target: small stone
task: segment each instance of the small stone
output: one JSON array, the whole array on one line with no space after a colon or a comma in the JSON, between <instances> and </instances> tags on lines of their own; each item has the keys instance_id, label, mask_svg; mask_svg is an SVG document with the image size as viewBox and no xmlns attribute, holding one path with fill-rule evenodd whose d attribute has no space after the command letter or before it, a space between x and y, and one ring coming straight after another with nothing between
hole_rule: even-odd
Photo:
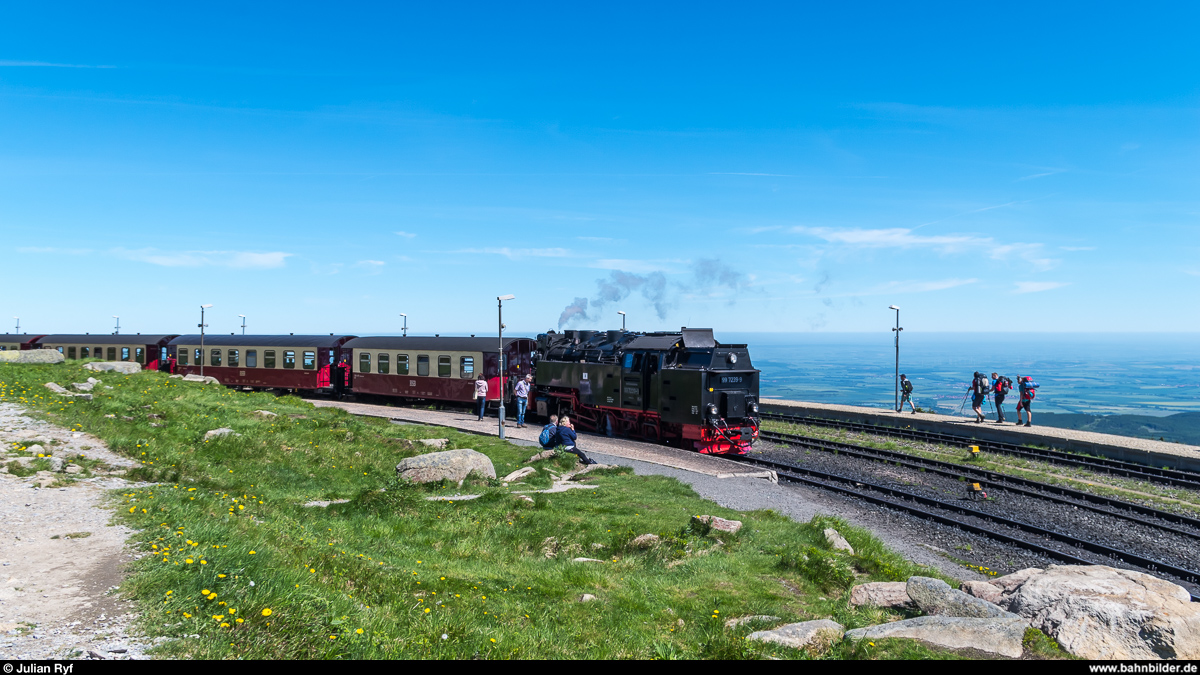
<instances>
[{"instance_id":1,"label":"small stone","mask_svg":"<svg viewBox=\"0 0 1200 675\"><path fill-rule=\"evenodd\" d=\"M424 445L438 449L443 449L449 441L449 439L443 438L437 438L435 439L418 439L418 441Z\"/></svg>"},{"instance_id":2,"label":"small stone","mask_svg":"<svg viewBox=\"0 0 1200 675\"><path fill-rule=\"evenodd\" d=\"M84 383L72 383L72 387L79 391L84 392L89 392L94 388L94 384L90 382L86 382Z\"/></svg>"},{"instance_id":3,"label":"small stone","mask_svg":"<svg viewBox=\"0 0 1200 675\"><path fill-rule=\"evenodd\" d=\"M262 417L272 418L270 417L277 417L277 414L273 412L265 410L257 410L252 413Z\"/></svg>"},{"instance_id":4,"label":"small stone","mask_svg":"<svg viewBox=\"0 0 1200 675\"><path fill-rule=\"evenodd\" d=\"M656 545L660 539L658 535L654 534L648 533L636 537L630 541L630 545L636 548L643 549L647 549Z\"/></svg>"},{"instance_id":5,"label":"small stone","mask_svg":"<svg viewBox=\"0 0 1200 675\"><path fill-rule=\"evenodd\" d=\"M823 533L826 540L834 550L847 551L850 555L854 555L854 549L835 528L825 528Z\"/></svg>"},{"instance_id":6,"label":"small stone","mask_svg":"<svg viewBox=\"0 0 1200 675\"><path fill-rule=\"evenodd\" d=\"M758 622L768 622L780 620L781 617L765 615L753 615L751 616L733 618L726 621L724 625L728 629L749 623Z\"/></svg>"},{"instance_id":7,"label":"small stone","mask_svg":"<svg viewBox=\"0 0 1200 675\"><path fill-rule=\"evenodd\" d=\"M598 562L602 563L602 560L583 557L572 558L572 562Z\"/></svg>"},{"instance_id":8,"label":"small stone","mask_svg":"<svg viewBox=\"0 0 1200 675\"><path fill-rule=\"evenodd\" d=\"M210 440L230 435L236 436L240 436L240 434L234 433L232 429L224 427L205 432L204 440Z\"/></svg>"},{"instance_id":9,"label":"small stone","mask_svg":"<svg viewBox=\"0 0 1200 675\"><path fill-rule=\"evenodd\" d=\"M536 473L536 469L532 467L523 467L512 472L501 479L502 482L507 483L516 481L526 476Z\"/></svg>"},{"instance_id":10,"label":"small stone","mask_svg":"<svg viewBox=\"0 0 1200 675\"><path fill-rule=\"evenodd\" d=\"M142 366L135 362L94 362L85 364L83 368L88 370L97 371L111 371L127 375L137 373L142 370Z\"/></svg>"},{"instance_id":11,"label":"small stone","mask_svg":"<svg viewBox=\"0 0 1200 675\"><path fill-rule=\"evenodd\" d=\"M952 649L972 649L1018 659L1023 653L1022 641L1028 624L1022 617L1008 618L993 618L924 616L911 619L847 631L845 637L852 640L878 640L888 638L909 638Z\"/></svg>"},{"instance_id":12,"label":"small stone","mask_svg":"<svg viewBox=\"0 0 1200 675\"><path fill-rule=\"evenodd\" d=\"M534 499L526 495L519 495L517 498L524 501L531 503L535 503Z\"/></svg>"},{"instance_id":13,"label":"small stone","mask_svg":"<svg viewBox=\"0 0 1200 675\"><path fill-rule=\"evenodd\" d=\"M51 467L51 471L56 472L62 472L64 468L64 459L56 457L52 457L48 459L50 459Z\"/></svg>"},{"instance_id":14,"label":"small stone","mask_svg":"<svg viewBox=\"0 0 1200 675\"><path fill-rule=\"evenodd\" d=\"M698 515L691 518L691 524L699 529L707 526L714 530L735 534L742 528L743 524L741 521L729 520L709 515Z\"/></svg>"},{"instance_id":15,"label":"small stone","mask_svg":"<svg viewBox=\"0 0 1200 675\"><path fill-rule=\"evenodd\" d=\"M591 594L585 594L582 594L579 601L581 602L588 602L597 600L597 597Z\"/></svg>"},{"instance_id":16,"label":"small stone","mask_svg":"<svg viewBox=\"0 0 1200 675\"><path fill-rule=\"evenodd\" d=\"M915 606L907 593L907 584L903 582L871 582L854 586L851 590L849 605L854 606L861 606L868 605L883 608L907 608Z\"/></svg>"},{"instance_id":17,"label":"small stone","mask_svg":"<svg viewBox=\"0 0 1200 675\"><path fill-rule=\"evenodd\" d=\"M51 454L51 452L47 450L41 445L35 444L26 447L26 451L31 453L35 456L42 454Z\"/></svg>"},{"instance_id":18,"label":"small stone","mask_svg":"<svg viewBox=\"0 0 1200 675\"><path fill-rule=\"evenodd\" d=\"M78 474L82 472L83 468L75 464L71 464L65 467L65 472L69 474Z\"/></svg>"},{"instance_id":19,"label":"small stone","mask_svg":"<svg viewBox=\"0 0 1200 675\"><path fill-rule=\"evenodd\" d=\"M985 581L966 581L961 584L960 589L967 594L997 605L1003 592L1001 588Z\"/></svg>"},{"instance_id":20,"label":"small stone","mask_svg":"<svg viewBox=\"0 0 1200 675\"><path fill-rule=\"evenodd\" d=\"M824 619L784 625L773 630L753 632L746 639L767 642L798 649L810 646L827 646L841 639L845 632L843 626L831 620Z\"/></svg>"},{"instance_id":21,"label":"small stone","mask_svg":"<svg viewBox=\"0 0 1200 675\"><path fill-rule=\"evenodd\" d=\"M471 449L457 449L426 454L404 459L397 465L396 470L401 477L420 483L436 482L441 480L462 481L473 473L485 478L496 478L494 466L487 456Z\"/></svg>"},{"instance_id":22,"label":"small stone","mask_svg":"<svg viewBox=\"0 0 1200 675\"><path fill-rule=\"evenodd\" d=\"M1005 611L996 605L951 588L946 582L933 578L914 576L909 579L906 586L907 594L922 611L929 615L955 617L978 618L1012 618L1016 615Z\"/></svg>"}]
</instances>

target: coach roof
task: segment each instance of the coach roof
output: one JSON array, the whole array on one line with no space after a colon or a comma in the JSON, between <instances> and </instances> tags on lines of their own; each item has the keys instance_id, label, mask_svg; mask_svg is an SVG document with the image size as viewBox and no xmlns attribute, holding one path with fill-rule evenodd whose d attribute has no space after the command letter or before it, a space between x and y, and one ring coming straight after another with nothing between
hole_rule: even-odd
<instances>
[{"instance_id":1,"label":"coach roof","mask_svg":"<svg viewBox=\"0 0 1200 675\"><path fill-rule=\"evenodd\" d=\"M156 344L165 343L176 335L170 334L163 335L139 334L99 334L95 335L83 334L58 334L44 336L38 339L37 343L41 345L68 344L100 345L111 344Z\"/></svg>"},{"instance_id":2,"label":"coach roof","mask_svg":"<svg viewBox=\"0 0 1200 675\"><path fill-rule=\"evenodd\" d=\"M408 350L417 351L498 352L498 338L474 337L439 337L417 336L408 337L394 336L379 336L375 337L358 337L347 342L344 347L353 349L399 351ZM506 347L518 340L529 338L505 338L504 343Z\"/></svg>"},{"instance_id":3,"label":"coach roof","mask_svg":"<svg viewBox=\"0 0 1200 675\"><path fill-rule=\"evenodd\" d=\"M335 335L215 335L207 334L203 337L205 346L239 346L284 347L319 347L332 348L337 347L354 336ZM169 345L199 345L202 337L198 334L181 335L171 341Z\"/></svg>"}]
</instances>

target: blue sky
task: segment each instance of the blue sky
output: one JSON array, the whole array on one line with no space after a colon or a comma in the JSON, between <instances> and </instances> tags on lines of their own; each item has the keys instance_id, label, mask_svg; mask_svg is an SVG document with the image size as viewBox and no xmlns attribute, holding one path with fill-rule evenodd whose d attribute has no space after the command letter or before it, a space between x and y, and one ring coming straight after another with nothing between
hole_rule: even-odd
<instances>
[{"instance_id":1,"label":"blue sky","mask_svg":"<svg viewBox=\"0 0 1200 675\"><path fill-rule=\"evenodd\" d=\"M398 332L403 311L414 333L491 333L495 325L495 295L512 293L505 320L514 332L620 325L616 310L627 310L634 330L711 326L721 331L886 331L897 303L908 331L1198 331L1200 320L1190 301L1200 293L1200 6L1193 3L1014 5L738 4L454 5L207 4L195 7L8 4L0 9L0 247L7 280L0 316L21 316L22 331L107 332L119 314L123 331L182 332L197 323L198 305L212 303L211 330L234 331L243 313L257 332Z\"/></svg>"}]
</instances>

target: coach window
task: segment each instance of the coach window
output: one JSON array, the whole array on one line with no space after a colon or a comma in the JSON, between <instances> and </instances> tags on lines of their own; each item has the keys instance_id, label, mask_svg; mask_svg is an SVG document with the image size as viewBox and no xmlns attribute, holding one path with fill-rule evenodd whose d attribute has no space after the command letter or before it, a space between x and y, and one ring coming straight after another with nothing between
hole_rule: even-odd
<instances>
[{"instance_id":1,"label":"coach window","mask_svg":"<svg viewBox=\"0 0 1200 675\"><path fill-rule=\"evenodd\" d=\"M360 360L359 369L360 373L371 373L371 354L364 352L360 354L359 362Z\"/></svg>"},{"instance_id":2,"label":"coach window","mask_svg":"<svg viewBox=\"0 0 1200 675\"><path fill-rule=\"evenodd\" d=\"M76 358L76 347L70 346L72 347L68 347L67 354L67 358L74 359Z\"/></svg>"},{"instance_id":3,"label":"coach window","mask_svg":"<svg viewBox=\"0 0 1200 675\"><path fill-rule=\"evenodd\" d=\"M417 376L429 376L429 355L418 355L417 372Z\"/></svg>"},{"instance_id":4,"label":"coach window","mask_svg":"<svg viewBox=\"0 0 1200 675\"><path fill-rule=\"evenodd\" d=\"M80 358L89 358L89 348L87 347L82 347L80 353L81 354Z\"/></svg>"},{"instance_id":5,"label":"coach window","mask_svg":"<svg viewBox=\"0 0 1200 675\"><path fill-rule=\"evenodd\" d=\"M466 379L474 378L474 358L469 356L460 357L460 377Z\"/></svg>"},{"instance_id":6,"label":"coach window","mask_svg":"<svg viewBox=\"0 0 1200 675\"><path fill-rule=\"evenodd\" d=\"M209 365L213 367L217 367L221 366L222 358L220 349L212 349L210 353L210 361Z\"/></svg>"},{"instance_id":7,"label":"coach window","mask_svg":"<svg viewBox=\"0 0 1200 675\"><path fill-rule=\"evenodd\" d=\"M285 350L283 353L283 369L295 369L295 351L289 350Z\"/></svg>"},{"instance_id":8,"label":"coach window","mask_svg":"<svg viewBox=\"0 0 1200 675\"><path fill-rule=\"evenodd\" d=\"M135 360L140 364L145 364L145 352L144 348L135 348Z\"/></svg>"},{"instance_id":9,"label":"coach window","mask_svg":"<svg viewBox=\"0 0 1200 675\"><path fill-rule=\"evenodd\" d=\"M252 368L257 367L257 350L247 350L246 366Z\"/></svg>"},{"instance_id":10,"label":"coach window","mask_svg":"<svg viewBox=\"0 0 1200 675\"><path fill-rule=\"evenodd\" d=\"M438 361L438 377L451 377L451 357L447 355L440 355Z\"/></svg>"},{"instance_id":11,"label":"coach window","mask_svg":"<svg viewBox=\"0 0 1200 675\"><path fill-rule=\"evenodd\" d=\"M385 353L378 354L377 371L380 374L389 374L390 366L390 359L389 354Z\"/></svg>"},{"instance_id":12,"label":"coach window","mask_svg":"<svg viewBox=\"0 0 1200 675\"><path fill-rule=\"evenodd\" d=\"M239 367L240 359L240 355L239 350L229 349L227 352L227 367Z\"/></svg>"},{"instance_id":13,"label":"coach window","mask_svg":"<svg viewBox=\"0 0 1200 675\"><path fill-rule=\"evenodd\" d=\"M303 369L312 370L316 368L316 351L304 351L302 365Z\"/></svg>"},{"instance_id":14,"label":"coach window","mask_svg":"<svg viewBox=\"0 0 1200 675\"><path fill-rule=\"evenodd\" d=\"M276 367L276 352L273 350L264 350L264 367L272 369Z\"/></svg>"},{"instance_id":15,"label":"coach window","mask_svg":"<svg viewBox=\"0 0 1200 675\"><path fill-rule=\"evenodd\" d=\"M177 361L178 365L184 366L188 366L188 352L186 348L177 350Z\"/></svg>"},{"instance_id":16,"label":"coach window","mask_svg":"<svg viewBox=\"0 0 1200 675\"><path fill-rule=\"evenodd\" d=\"M407 354L396 354L396 373L399 375L409 375L409 358Z\"/></svg>"},{"instance_id":17,"label":"coach window","mask_svg":"<svg viewBox=\"0 0 1200 675\"><path fill-rule=\"evenodd\" d=\"M130 351L128 347L121 347L121 361L129 361Z\"/></svg>"}]
</instances>

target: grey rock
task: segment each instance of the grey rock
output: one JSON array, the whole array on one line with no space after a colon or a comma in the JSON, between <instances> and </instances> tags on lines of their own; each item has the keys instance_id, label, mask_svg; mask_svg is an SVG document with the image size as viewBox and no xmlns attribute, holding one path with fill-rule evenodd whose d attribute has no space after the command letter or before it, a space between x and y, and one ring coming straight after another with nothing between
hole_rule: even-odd
<instances>
[{"instance_id":1,"label":"grey rock","mask_svg":"<svg viewBox=\"0 0 1200 675\"><path fill-rule=\"evenodd\" d=\"M183 375L174 374L169 376L169 379L183 379Z\"/></svg>"},{"instance_id":2,"label":"grey rock","mask_svg":"<svg viewBox=\"0 0 1200 675\"><path fill-rule=\"evenodd\" d=\"M437 438L435 439L418 439L419 442L429 447L432 447L440 450L445 447L449 440L445 438Z\"/></svg>"},{"instance_id":3,"label":"grey rock","mask_svg":"<svg viewBox=\"0 0 1200 675\"><path fill-rule=\"evenodd\" d=\"M908 594L906 582L872 582L854 586L851 590L849 605L854 606L869 605L884 608L912 608L914 604Z\"/></svg>"},{"instance_id":4,"label":"grey rock","mask_svg":"<svg viewBox=\"0 0 1200 675\"><path fill-rule=\"evenodd\" d=\"M838 550L847 552L852 555L854 554L854 548L842 537L838 531L832 528L826 528L823 533L826 540L834 550Z\"/></svg>"},{"instance_id":5,"label":"grey rock","mask_svg":"<svg viewBox=\"0 0 1200 675\"><path fill-rule=\"evenodd\" d=\"M142 366L135 362L91 362L83 365L85 369L99 372L110 371L128 375L137 373L142 370Z\"/></svg>"},{"instance_id":6,"label":"grey rock","mask_svg":"<svg viewBox=\"0 0 1200 675\"><path fill-rule=\"evenodd\" d=\"M1023 570L996 580L996 585L1005 589L1001 602L1058 642L1063 649L1076 656L1094 660L1160 659L1167 658L1186 660L1200 659L1200 604L1190 602L1190 595L1183 587L1143 573L1103 566L1049 566L1043 570Z\"/></svg>"},{"instance_id":7,"label":"grey rock","mask_svg":"<svg viewBox=\"0 0 1200 675\"><path fill-rule=\"evenodd\" d=\"M79 394L75 394L74 397L80 400L89 401L93 400L93 395L89 393L83 393Z\"/></svg>"},{"instance_id":8,"label":"grey rock","mask_svg":"<svg viewBox=\"0 0 1200 675\"><path fill-rule=\"evenodd\" d=\"M709 526L714 530L735 534L742 528L743 524L741 521L729 520L709 515L692 516L691 521L693 525L698 527Z\"/></svg>"},{"instance_id":9,"label":"grey rock","mask_svg":"<svg viewBox=\"0 0 1200 675\"><path fill-rule=\"evenodd\" d=\"M659 541L659 536L651 533L647 533L638 536L631 540L630 545L636 548L643 549L647 549L656 545Z\"/></svg>"},{"instance_id":10,"label":"grey rock","mask_svg":"<svg viewBox=\"0 0 1200 675\"><path fill-rule=\"evenodd\" d=\"M952 588L945 582L938 579L914 576L909 579L906 586L907 594L920 610L930 615L952 617L975 618L1014 618L1015 616L996 605Z\"/></svg>"},{"instance_id":11,"label":"grey rock","mask_svg":"<svg viewBox=\"0 0 1200 675\"><path fill-rule=\"evenodd\" d=\"M26 451L30 452L35 456L42 454L49 455L53 453L49 450L45 449L42 445L38 444L34 444L26 447Z\"/></svg>"},{"instance_id":12,"label":"grey rock","mask_svg":"<svg viewBox=\"0 0 1200 675\"><path fill-rule=\"evenodd\" d=\"M888 638L905 638L919 640L933 645L954 649L970 648L1012 658L1019 658L1023 653L1022 641L1028 624L1023 618L992 618L925 616L907 620L847 631L845 637L852 640L876 640Z\"/></svg>"},{"instance_id":13,"label":"grey rock","mask_svg":"<svg viewBox=\"0 0 1200 675\"><path fill-rule=\"evenodd\" d=\"M224 427L212 430L205 433L204 440L211 440L231 435L236 437L241 435L236 433L230 428Z\"/></svg>"},{"instance_id":14,"label":"grey rock","mask_svg":"<svg viewBox=\"0 0 1200 675\"><path fill-rule=\"evenodd\" d=\"M183 381L200 383L205 384L221 384L217 378L209 376L202 376L193 374L189 374L182 377Z\"/></svg>"},{"instance_id":15,"label":"grey rock","mask_svg":"<svg viewBox=\"0 0 1200 675\"><path fill-rule=\"evenodd\" d=\"M70 464L65 467L65 472L69 474L78 474L82 472L83 468L79 466L74 464Z\"/></svg>"},{"instance_id":16,"label":"grey rock","mask_svg":"<svg viewBox=\"0 0 1200 675\"><path fill-rule=\"evenodd\" d=\"M983 581L966 581L961 584L960 589L967 594L997 605L1003 592L1002 589L990 583Z\"/></svg>"},{"instance_id":17,"label":"grey rock","mask_svg":"<svg viewBox=\"0 0 1200 675\"><path fill-rule=\"evenodd\" d=\"M605 561L597 559L582 557L577 557L572 559L572 562L603 562Z\"/></svg>"},{"instance_id":18,"label":"grey rock","mask_svg":"<svg viewBox=\"0 0 1200 675\"><path fill-rule=\"evenodd\" d=\"M843 626L831 620L824 619L784 625L773 630L753 632L746 639L773 643L797 649L820 644L827 646L841 639L845 632Z\"/></svg>"},{"instance_id":19,"label":"grey rock","mask_svg":"<svg viewBox=\"0 0 1200 675\"><path fill-rule=\"evenodd\" d=\"M523 467L512 472L501 479L501 481L507 483L519 480L531 474L536 473L536 469L532 467Z\"/></svg>"},{"instance_id":20,"label":"grey rock","mask_svg":"<svg viewBox=\"0 0 1200 675\"><path fill-rule=\"evenodd\" d=\"M781 617L766 615L753 615L743 617L733 618L726 621L724 625L726 629L734 628L745 624L752 623L780 621Z\"/></svg>"},{"instance_id":21,"label":"grey rock","mask_svg":"<svg viewBox=\"0 0 1200 675\"><path fill-rule=\"evenodd\" d=\"M262 417L270 418L277 417L277 414L273 412L265 410L256 410L252 414Z\"/></svg>"},{"instance_id":22,"label":"grey rock","mask_svg":"<svg viewBox=\"0 0 1200 675\"><path fill-rule=\"evenodd\" d=\"M83 383L72 383L72 387L78 391L85 392L91 392L95 384L88 382Z\"/></svg>"},{"instance_id":23,"label":"grey rock","mask_svg":"<svg viewBox=\"0 0 1200 675\"><path fill-rule=\"evenodd\" d=\"M60 458L56 457L51 457L50 460L51 467L51 471L56 472L62 472L64 468L64 460Z\"/></svg>"},{"instance_id":24,"label":"grey rock","mask_svg":"<svg viewBox=\"0 0 1200 675\"><path fill-rule=\"evenodd\" d=\"M556 450L550 449L538 453L529 458L525 463L529 464L554 457L556 453Z\"/></svg>"},{"instance_id":25,"label":"grey rock","mask_svg":"<svg viewBox=\"0 0 1200 675\"><path fill-rule=\"evenodd\" d=\"M61 395L65 395L69 396L73 395L73 394L61 386L56 383L52 382L47 382L44 386L48 389L54 393Z\"/></svg>"},{"instance_id":26,"label":"grey rock","mask_svg":"<svg viewBox=\"0 0 1200 675\"><path fill-rule=\"evenodd\" d=\"M64 355L55 350L45 349L38 349L36 350L12 350L0 351L0 363L21 364L52 364L63 363L65 359Z\"/></svg>"},{"instance_id":27,"label":"grey rock","mask_svg":"<svg viewBox=\"0 0 1200 675\"><path fill-rule=\"evenodd\" d=\"M471 472L486 478L496 478L495 470L491 461L486 455L470 449L457 449L426 454L404 459L397 466L396 470L401 477L420 483L434 482L445 479L453 481L463 481Z\"/></svg>"},{"instance_id":28,"label":"grey rock","mask_svg":"<svg viewBox=\"0 0 1200 675\"><path fill-rule=\"evenodd\" d=\"M589 602L597 600L597 597L591 594L582 594L579 601L582 602Z\"/></svg>"}]
</instances>

